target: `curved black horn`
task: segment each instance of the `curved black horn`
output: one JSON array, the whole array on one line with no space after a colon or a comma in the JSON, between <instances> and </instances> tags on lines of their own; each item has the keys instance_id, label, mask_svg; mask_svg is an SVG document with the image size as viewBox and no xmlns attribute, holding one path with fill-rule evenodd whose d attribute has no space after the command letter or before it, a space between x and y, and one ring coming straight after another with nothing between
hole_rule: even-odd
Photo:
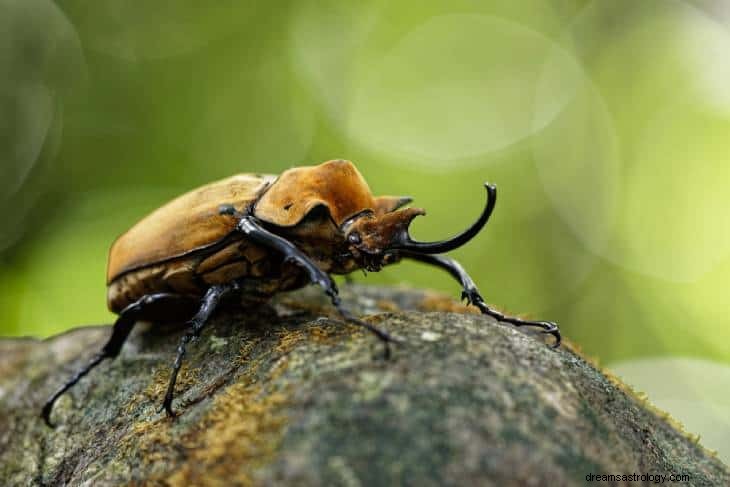
<instances>
[{"instance_id":1,"label":"curved black horn","mask_svg":"<svg viewBox=\"0 0 730 487\"><path fill-rule=\"evenodd\" d=\"M449 239L435 242L420 242L412 240L406 230L395 240L390 248L428 254L442 253L450 251L463 245L474 237L484 226L487 222L494 208L496 201L496 186L488 183L484 183L488 196L486 205L482 213L475 223L465 231Z\"/></svg>"}]
</instances>

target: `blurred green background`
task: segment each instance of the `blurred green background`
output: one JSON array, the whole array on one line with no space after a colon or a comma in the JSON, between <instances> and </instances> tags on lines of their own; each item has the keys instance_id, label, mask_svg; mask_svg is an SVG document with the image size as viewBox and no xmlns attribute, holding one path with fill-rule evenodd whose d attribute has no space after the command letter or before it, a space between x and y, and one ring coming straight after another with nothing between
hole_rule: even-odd
<instances>
[{"instance_id":1,"label":"blurred green background","mask_svg":"<svg viewBox=\"0 0 730 487\"><path fill-rule=\"evenodd\" d=\"M482 180L499 185L499 204L486 230L468 246L453 253L473 275L488 302L508 311L558 321L565 336L634 383L730 459L730 308L727 293L730 269L730 5L725 1L620 0L602 1L569 0L410 2L196 2L0 0L0 328L0 335L48 336L81 324L110 322L114 317L105 309L105 267L108 248L114 238L146 213L183 191L236 172L272 172L340 157L355 161L376 194L409 194L429 213L413 224L417 239L443 238L465 227L479 212L484 198ZM367 276L367 282L432 287L458 296L458 287L446 274L415 264L404 264Z\"/></svg>"}]
</instances>

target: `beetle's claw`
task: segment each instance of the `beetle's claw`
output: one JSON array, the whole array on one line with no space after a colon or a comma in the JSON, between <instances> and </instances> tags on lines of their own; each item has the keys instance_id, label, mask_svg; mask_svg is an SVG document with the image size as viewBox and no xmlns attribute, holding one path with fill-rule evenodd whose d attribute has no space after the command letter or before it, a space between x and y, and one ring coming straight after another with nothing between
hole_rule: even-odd
<instances>
[{"instance_id":1,"label":"beetle's claw","mask_svg":"<svg viewBox=\"0 0 730 487\"><path fill-rule=\"evenodd\" d=\"M518 327L525 326L537 327L542 328L539 333L552 335L556 341L550 346L553 348L559 347L561 340L561 335L557 324L553 322L543 321L528 321L517 318L510 317L488 307L481 296L476 290L469 289L462 291L462 300L466 299L468 305L473 305L479 308L482 314L488 315L496 319L501 322L506 322Z\"/></svg>"},{"instance_id":2,"label":"beetle's claw","mask_svg":"<svg viewBox=\"0 0 730 487\"><path fill-rule=\"evenodd\" d=\"M50 417L53 405L53 402L48 401L44 406L42 410L41 416L47 426L52 429L55 429L55 424L52 423Z\"/></svg>"},{"instance_id":3,"label":"beetle's claw","mask_svg":"<svg viewBox=\"0 0 730 487\"><path fill-rule=\"evenodd\" d=\"M552 335L555 341L551 344L551 348L558 348L561 343L561 335L557 324L553 322L541 321L527 321L516 318L510 318L503 321L505 321L512 324L517 327L526 326L543 328L538 332L541 334L545 334Z\"/></svg>"},{"instance_id":4,"label":"beetle's claw","mask_svg":"<svg viewBox=\"0 0 730 487\"><path fill-rule=\"evenodd\" d=\"M168 390L161 406L158 410L160 413L164 408L169 418L175 418L179 415L172 409L173 394Z\"/></svg>"},{"instance_id":5,"label":"beetle's claw","mask_svg":"<svg viewBox=\"0 0 730 487\"><path fill-rule=\"evenodd\" d=\"M380 333L376 335L380 338L383 343L384 348L383 351L383 360L390 360L392 356L392 348L391 344L400 345L405 345L406 341L397 337L393 336L382 330L378 329Z\"/></svg>"},{"instance_id":6,"label":"beetle's claw","mask_svg":"<svg viewBox=\"0 0 730 487\"><path fill-rule=\"evenodd\" d=\"M173 418L173 419L177 417L179 415L172 409L171 400L169 404L166 400L157 412L160 412L164 409L166 412L168 417Z\"/></svg>"},{"instance_id":7,"label":"beetle's claw","mask_svg":"<svg viewBox=\"0 0 730 487\"><path fill-rule=\"evenodd\" d=\"M554 348L558 348L561 343L561 335L558 327L556 323L552 322L548 322L542 321L544 322L537 322L544 326L544 329L540 333L552 335L555 340L555 342L551 345L553 349Z\"/></svg>"},{"instance_id":8,"label":"beetle's claw","mask_svg":"<svg viewBox=\"0 0 730 487\"><path fill-rule=\"evenodd\" d=\"M383 359L387 361L390 360L392 355L391 352L390 342L385 341L384 344Z\"/></svg>"},{"instance_id":9,"label":"beetle's claw","mask_svg":"<svg viewBox=\"0 0 730 487\"><path fill-rule=\"evenodd\" d=\"M372 325L371 324L372 329L376 335L383 343L384 348L383 353L383 360L390 360L392 356L391 352L392 348L391 344L400 345L404 345L406 341L388 333L385 331Z\"/></svg>"}]
</instances>

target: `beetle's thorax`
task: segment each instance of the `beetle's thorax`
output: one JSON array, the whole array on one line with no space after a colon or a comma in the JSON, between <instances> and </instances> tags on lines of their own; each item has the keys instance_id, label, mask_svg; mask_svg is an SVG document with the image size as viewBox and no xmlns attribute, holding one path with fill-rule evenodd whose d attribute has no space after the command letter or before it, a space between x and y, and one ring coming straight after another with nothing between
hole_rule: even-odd
<instances>
[{"instance_id":1,"label":"beetle's thorax","mask_svg":"<svg viewBox=\"0 0 730 487\"><path fill-rule=\"evenodd\" d=\"M359 268L350 256L345 255L347 251L347 243L344 234L333 221L325 207L316 207L301 221L296 225L291 227L267 226L269 230L291 242L308 256L318 267L326 272L337 274L343 274L351 272Z\"/></svg>"}]
</instances>

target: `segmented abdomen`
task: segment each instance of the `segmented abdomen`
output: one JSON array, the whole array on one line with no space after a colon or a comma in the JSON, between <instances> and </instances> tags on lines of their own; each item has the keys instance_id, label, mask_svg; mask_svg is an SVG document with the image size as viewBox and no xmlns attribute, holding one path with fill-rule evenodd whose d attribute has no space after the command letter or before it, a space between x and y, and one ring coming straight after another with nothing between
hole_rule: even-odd
<instances>
[{"instance_id":1,"label":"segmented abdomen","mask_svg":"<svg viewBox=\"0 0 730 487\"><path fill-rule=\"evenodd\" d=\"M298 267L291 265L282 266L280 257L244 240L240 240L232 243L212 254L192 255L139 269L121 275L108 285L107 300L109 309L117 313L146 294L166 292L194 296L202 296L211 285L220 284L236 279L241 279L245 288L244 292L263 299L280 291L291 290L307 283Z\"/></svg>"}]
</instances>

